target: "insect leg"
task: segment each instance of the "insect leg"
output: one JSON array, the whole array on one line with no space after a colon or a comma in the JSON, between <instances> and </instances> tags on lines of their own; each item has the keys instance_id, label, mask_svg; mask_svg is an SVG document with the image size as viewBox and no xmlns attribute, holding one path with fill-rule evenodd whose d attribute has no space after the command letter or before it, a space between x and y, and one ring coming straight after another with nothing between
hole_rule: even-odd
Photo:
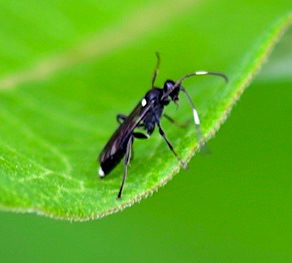
<instances>
[{"instance_id":1,"label":"insect leg","mask_svg":"<svg viewBox=\"0 0 292 263\"><path fill-rule=\"evenodd\" d=\"M117 198L119 199L121 198L124 185L127 175L128 167L131 157L131 153L133 141L133 136L131 136L128 141L127 143L126 150L125 158L124 163L124 171L122 181L119 192Z\"/></svg>"},{"instance_id":2,"label":"insect leg","mask_svg":"<svg viewBox=\"0 0 292 263\"><path fill-rule=\"evenodd\" d=\"M186 169L188 168L186 164L181 160L175 151L172 145L168 139L167 138L164 131L163 130L159 121L157 123L159 130L160 135L162 136L168 145L168 146L175 156L180 163L183 168Z\"/></svg>"},{"instance_id":3,"label":"insect leg","mask_svg":"<svg viewBox=\"0 0 292 263\"><path fill-rule=\"evenodd\" d=\"M152 87L154 87L155 81L158 74L158 72L160 64L160 56L158 52L156 52L157 62L152 78Z\"/></svg>"},{"instance_id":4,"label":"insect leg","mask_svg":"<svg viewBox=\"0 0 292 263\"><path fill-rule=\"evenodd\" d=\"M116 118L118 123L121 125L126 119L128 116L123 114L117 114ZM138 127L143 127L143 124L138 124Z\"/></svg>"},{"instance_id":5,"label":"insect leg","mask_svg":"<svg viewBox=\"0 0 292 263\"><path fill-rule=\"evenodd\" d=\"M168 115L164 113L163 116L164 117L169 121L176 126L180 128L186 128L189 123L189 121L188 121L184 124L182 124L178 123L178 122Z\"/></svg>"},{"instance_id":6,"label":"insect leg","mask_svg":"<svg viewBox=\"0 0 292 263\"><path fill-rule=\"evenodd\" d=\"M139 132L134 132L133 135L135 138L140 139L149 139L150 136L147 134L146 134Z\"/></svg>"},{"instance_id":7,"label":"insect leg","mask_svg":"<svg viewBox=\"0 0 292 263\"><path fill-rule=\"evenodd\" d=\"M127 116L123 114L117 114L116 119L117 117L117 121L120 125L121 124L126 120Z\"/></svg>"}]
</instances>

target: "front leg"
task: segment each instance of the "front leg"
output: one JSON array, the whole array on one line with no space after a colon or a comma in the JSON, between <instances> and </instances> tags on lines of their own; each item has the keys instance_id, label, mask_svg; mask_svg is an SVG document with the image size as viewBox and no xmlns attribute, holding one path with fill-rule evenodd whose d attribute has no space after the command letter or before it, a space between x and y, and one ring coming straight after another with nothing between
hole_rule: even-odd
<instances>
[{"instance_id":1,"label":"front leg","mask_svg":"<svg viewBox=\"0 0 292 263\"><path fill-rule=\"evenodd\" d=\"M157 123L159 130L160 135L163 137L169 148L173 153L177 159L180 163L183 168L186 169L188 168L186 164L182 161L175 151L171 143L167 138L164 131L163 130L159 121Z\"/></svg>"},{"instance_id":2,"label":"front leg","mask_svg":"<svg viewBox=\"0 0 292 263\"><path fill-rule=\"evenodd\" d=\"M164 113L163 112L163 117L164 117L169 121L176 126L180 128L186 128L190 122L191 121L188 121L184 124L182 124L178 123L178 122L168 115Z\"/></svg>"}]
</instances>

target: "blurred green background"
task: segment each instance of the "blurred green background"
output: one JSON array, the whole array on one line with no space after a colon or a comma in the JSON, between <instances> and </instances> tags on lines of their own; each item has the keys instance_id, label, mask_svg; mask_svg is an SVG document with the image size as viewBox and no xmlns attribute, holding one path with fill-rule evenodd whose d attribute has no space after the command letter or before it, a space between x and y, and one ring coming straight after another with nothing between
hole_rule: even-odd
<instances>
[{"instance_id":1,"label":"blurred green background","mask_svg":"<svg viewBox=\"0 0 292 263\"><path fill-rule=\"evenodd\" d=\"M292 262L292 236L291 123L291 76L288 69L292 67L290 60L281 58L281 43L276 51L278 55L271 59L245 93L233 110L228 120L209 144L212 154L205 155L197 154L191 161L189 170L181 173L157 193L131 208L99 220L81 223L69 223L27 214L0 213L0 262L78 262L82 261L125 262ZM1 1L1 34L0 48L2 60L0 70L2 75L32 65L48 54L61 52L79 43L81 39L90 38L90 34L103 29L109 24L127 19L127 13L131 13L138 6L143 6L143 1L113 4L99 3L100 8L97 17L93 1L87 6L74 2L64 7L56 1L51 2L60 9L50 9L50 2L44 2L41 6L36 2ZM195 2L199 18L205 17L201 24L191 23L192 16L177 18L179 22L176 29L186 28L186 32L180 31L182 39L185 33L189 38L188 25L198 32L199 44L214 51L198 58L204 68L221 68L235 72L238 65L229 63L238 61L246 53L237 53L236 46L220 57L220 50L224 49L224 43L234 41L239 51L249 47L255 40L246 40L246 34L240 34L240 28L253 26L259 30L252 31L248 37L255 37L287 9L288 1L248 1L237 3L229 1ZM148 59L147 65L141 64L147 71L135 71L135 63L126 66L138 77L151 74L149 67L153 61L153 42L157 41L157 50L164 49L169 58L182 54L176 67L190 68L184 63L189 57L196 58L196 50L186 41L184 50L177 50L171 43L172 24L166 24L165 29L159 29L145 45L141 46L138 40L108 56L118 56L122 60L132 53ZM214 39L225 39L215 44L209 42L210 36L204 35L204 29L215 28ZM165 60L161 79L172 74L170 62ZM54 24L54 16L59 23L63 18L63 11L68 16L61 26ZM25 27L26 23L30 24L34 19L42 22L34 27ZM46 26L50 36L38 34ZM228 39L228 34L237 30L235 39ZM291 34L291 30L286 37L286 53ZM216 54L221 58L213 64L211 58ZM12 15L15 6L24 12ZM100 68L102 73L109 70L110 60L105 68ZM221 29L226 27L226 32L216 31L216 27ZM124 70L118 74L125 76L129 73ZM162 8L157 11L157 15L164 12ZM244 20L244 25L235 23ZM215 50L208 47L216 44ZM41 15L37 19L39 7ZM119 79L111 82L119 84Z\"/></svg>"}]
</instances>

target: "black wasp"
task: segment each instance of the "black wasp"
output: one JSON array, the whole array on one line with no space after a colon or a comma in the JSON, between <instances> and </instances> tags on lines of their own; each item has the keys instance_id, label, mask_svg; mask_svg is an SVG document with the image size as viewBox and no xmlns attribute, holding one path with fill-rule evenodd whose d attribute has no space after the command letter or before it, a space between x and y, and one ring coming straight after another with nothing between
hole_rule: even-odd
<instances>
[{"instance_id":1,"label":"black wasp","mask_svg":"<svg viewBox=\"0 0 292 263\"><path fill-rule=\"evenodd\" d=\"M183 168L187 168L186 164L179 158L172 145L166 136L160 122L161 116L163 116L170 121L175 124L175 121L167 115L163 113L164 107L171 102L178 104L179 98L179 93L182 91L186 96L192 108L194 121L197 131L197 136L200 137L200 122L198 113L189 95L185 89L181 84L184 80L193 76L212 75L223 77L228 82L227 78L224 74L215 72L199 71L188 74L184 76L177 81L167 80L164 84L163 88L159 88L154 86L155 81L157 76L160 62L160 58L158 53L156 53L157 59L157 64L152 79L152 87L139 102L132 112L128 116L121 114L117 114L117 120L120 125L114 133L102 151L99 157L100 166L99 170L99 174L101 178L111 172L125 155L124 164L124 171L122 181L118 195L118 198L121 198L124 185L131 156L132 147L134 139L148 139L154 131L156 124L160 134ZM146 131L144 134L136 129L138 128Z\"/></svg>"}]
</instances>

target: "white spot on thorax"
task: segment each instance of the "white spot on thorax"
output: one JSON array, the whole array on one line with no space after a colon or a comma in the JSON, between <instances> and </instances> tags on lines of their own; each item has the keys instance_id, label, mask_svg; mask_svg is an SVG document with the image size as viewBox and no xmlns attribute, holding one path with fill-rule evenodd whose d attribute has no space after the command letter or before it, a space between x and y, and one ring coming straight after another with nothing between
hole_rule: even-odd
<instances>
[{"instance_id":1,"label":"white spot on thorax","mask_svg":"<svg viewBox=\"0 0 292 263\"><path fill-rule=\"evenodd\" d=\"M104 177L105 175L104 170L103 172L102 167L99 167L99 171L98 172L100 177Z\"/></svg>"},{"instance_id":2,"label":"white spot on thorax","mask_svg":"<svg viewBox=\"0 0 292 263\"><path fill-rule=\"evenodd\" d=\"M141 102L142 107L145 107L147 104L147 102L145 98L143 98Z\"/></svg>"}]
</instances>

